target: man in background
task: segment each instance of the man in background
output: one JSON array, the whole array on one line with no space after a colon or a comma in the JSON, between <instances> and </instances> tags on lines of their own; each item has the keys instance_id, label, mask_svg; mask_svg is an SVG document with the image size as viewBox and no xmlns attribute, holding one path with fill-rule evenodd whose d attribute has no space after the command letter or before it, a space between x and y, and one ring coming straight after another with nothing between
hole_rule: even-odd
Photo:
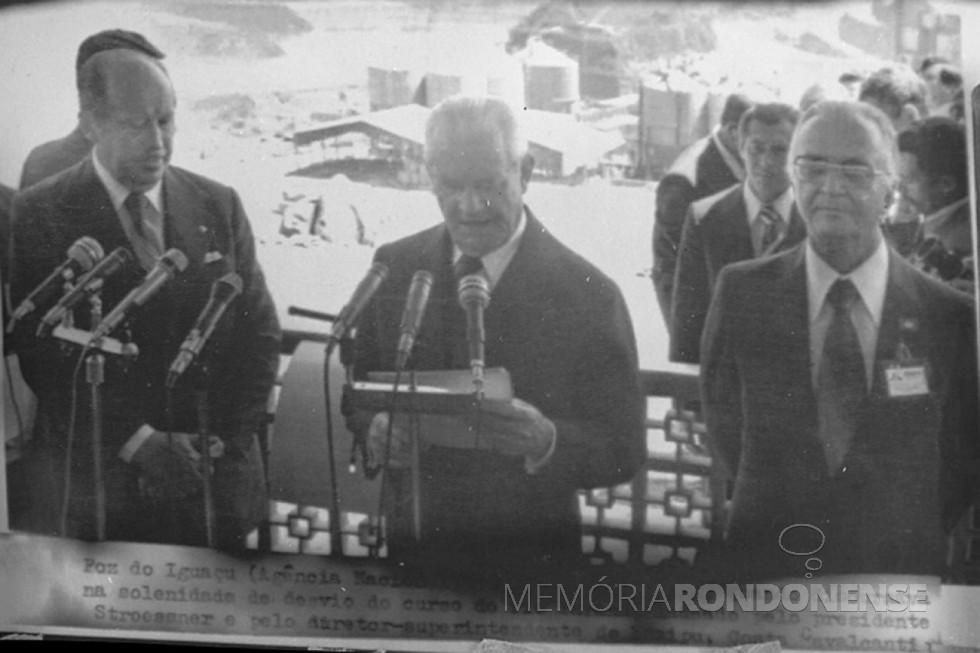
<instances>
[{"instance_id":1,"label":"man in background","mask_svg":"<svg viewBox=\"0 0 980 653\"><path fill-rule=\"evenodd\" d=\"M900 66L882 68L875 72L862 82L858 98L862 102L872 105L884 113L892 123L895 132L899 133L910 126L913 122L927 115L927 90L923 81L910 70Z\"/></svg>"},{"instance_id":2,"label":"man in background","mask_svg":"<svg viewBox=\"0 0 980 653\"><path fill-rule=\"evenodd\" d=\"M801 117L790 148L796 199L809 232L805 243L776 256L733 264L722 271L706 322L701 374L703 408L714 455L734 475L734 490L726 537L725 570L743 578L800 576L801 558L786 553L781 546L800 536L798 530L781 539L792 526L804 524L819 530L821 574L874 573L941 575L946 563L946 536L976 498L980 480L980 436L974 304L969 297L916 270L886 245L879 224L897 178L898 154L891 122L879 110L861 103L822 102Z\"/></svg>"},{"instance_id":3,"label":"man in background","mask_svg":"<svg viewBox=\"0 0 980 653\"><path fill-rule=\"evenodd\" d=\"M951 118L931 117L916 123L899 135L901 193L915 215L919 216L917 233L909 252L914 264L972 295L974 283L974 262L971 231L973 221L969 202L967 140L964 127Z\"/></svg>"},{"instance_id":4,"label":"man in background","mask_svg":"<svg viewBox=\"0 0 980 653\"><path fill-rule=\"evenodd\" d=\"M92 143L84 134L80 121L69 135L62 138L39 145L30 152L23 166L19 188L24 189L83 160L91 151ZM115 49L129 49L160 60L164 58L164 54L138 33L119 29L101 31L86 38L80 45L77 53L75 66L76 76L76 86L80 84L79 73L89 58L100 52Z\"/></svg>"},{"instance_id":5,"label":"man in background","mask_svg":"<svg viewBox=\"0 0 980 653\"><path fill-rule=\"evenodd\" d=\"M670 325L670 313L678 253L685 217L692 202L716 193L744 180L745 170L739 153L738 130L739 120L752 104L745 95L733 94L727 98L722 112L720 124L710 135L697 141L681 154L658 184L657 190L652 243L653 257L653 282L660 308L666 324Z\"/></svg>"},{"instance_id":6,"label":"man in background","mask_svg":"<svg viewBox=\"0 0 980 653\"><path fill-rule=\"evenodd\" d=\"M739 150L747 175L744 183L698 201L690 206L684 227L675 279L670 325L670 357L671 361L697 364L700 360L700 339L715 282L723 266L737 261L767 256L794 246L805 237L805 226L796 208L790 181L787 159L791 136L798 117L796 109L784 104L757 104L743 114L739 127Z\"/></svg>"}]
</instances>

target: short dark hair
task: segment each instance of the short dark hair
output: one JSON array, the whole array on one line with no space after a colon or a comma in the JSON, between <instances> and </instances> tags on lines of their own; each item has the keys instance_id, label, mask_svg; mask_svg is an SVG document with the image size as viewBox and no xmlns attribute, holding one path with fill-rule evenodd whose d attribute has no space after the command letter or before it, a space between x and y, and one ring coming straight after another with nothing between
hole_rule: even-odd
<instances>
[{"instance_id":1,"label":"short dark hair","mask_svg":"<svg viewBox=\"0 0 980 653\"><path fill-rule=\"evenodd\" d=\"M721 126L731 126L738 125L744 113L752 107L753 103L745 94L732 94L727 97L724 105L720 119Z\"/></svg>"},{"instance_id":2,"label":"short dark hair","mask_svg":"<svg viewBox=\"0 0 980 653\"><path fill-rule=\"evenodd\" d=\"M85 63L93 56L104 51L118 49L127 49L142 53L155 59L161 60L165 58L165 54L148 41L141 33L119 29L111 29L102 31L92 35L83 40L78 49L75 65L76 81Z\"/></svg>"},{"instance_id":3,"label":"short dark hair","mask_svg":"<svg viewBox=\"0 0 980 653\"><path fill-rule=\"evenodd\" d=\"M967 141L965 128L953 119L936 116L917 121L898 135L899 152L912 155L916 160L918 167L926 177L950 176L956 182L958 194L965 196L968 191L968 164Z\"/></svg>"},{"instance_id":4,"label":"short dark hair","mask_svg":"<svg viewBox=\"0 0 980 653\"><path fill-rule=\"evenodd\" d=\"M924 115L926 111L925 101L926 95L926 89L923 81L909 71L890 67L880 69L868 77L862 84L859 94L859 100L863 102L872 101L879 105L890 107L894 113L899 113L904 106L911 104Z\"/></svg>"},{"instance_id":5,"label":"short dark hair","mask_svg":"<svg viewBox=\"0 0 980 653\"><path fill-rule=\"evenodd\" d=\"M961 73L949 66L941 66L939 73L939 81L942 86L960 88L963 83L963 77Z\"/></svg>"},{"instance_id":6,"label":"short dark hair","mask_svg":"<svg viewBox=\"0 0 980 653\"><path fill-rule=\"evenodd\" d=\"M800 115L798 110L789 105L780 103L764 103L754 105L743 114L739 122L738 128L739 140L743 139L747 133L751 122L757 122L771 126L786 122L792 127L795 127Z\"/></svg>"}]
</instances>

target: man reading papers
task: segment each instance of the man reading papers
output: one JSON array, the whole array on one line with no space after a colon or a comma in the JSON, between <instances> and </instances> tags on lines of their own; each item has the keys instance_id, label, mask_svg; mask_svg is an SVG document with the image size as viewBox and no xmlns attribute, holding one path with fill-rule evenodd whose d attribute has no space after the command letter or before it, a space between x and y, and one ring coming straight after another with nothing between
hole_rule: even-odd
<instances>
[{"instance_id":1,"label":"man reading papers","mask_svg":"<svg viewBox=\"0 0 980 653\"><path fill-rule=\"evenodd\" d=\"M522 203L534 165L512 110L498 99L455 97L436 106L426 128L426 164L445 223L379 248L375 259L390 266L390 278L366 310L356 338L355 375L394 369L401 316L412 277L421 270L432 274L430 299L409 367L419 370L469 370L466 316L457 298L458 279L466 275L484 275L491 298L485 311L486 367L504 367L512 378L514 398L511 402L484 401L481 411L462 411L456 417L461 436L476 432L480 448L457 448L429 444L422 432L419 460L421 535L416 544L413 534L410 432L402 415L395 418L383 496L387 540L393 557L417 554L440 563L453 557L471 564L569 562L580 550L576 489L616 484L630 478L642 464L644 403L639 387L634 333L621 292L608 277L557 241ZM387 414L352 421L352 429L366 435L369 453L383 459L386 448Z\"/></svg>"}]
</instances>

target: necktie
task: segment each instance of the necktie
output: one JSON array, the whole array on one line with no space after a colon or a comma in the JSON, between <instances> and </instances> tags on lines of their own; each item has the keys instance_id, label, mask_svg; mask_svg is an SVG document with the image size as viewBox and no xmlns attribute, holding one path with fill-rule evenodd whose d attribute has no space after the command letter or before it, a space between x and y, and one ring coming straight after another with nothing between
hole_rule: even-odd
<instances>
[{"instance_id":1,"label":"necktie","mask_svg":"<svg viewBox=\"0 0 980 653\"><path fill-rule=\"evenodd\" d=\"M447 325L448 333L445 344L448 348L448 361L451 368L456 369L464 369L469 367L469 351L466 328L466 320L465 313L458 301L458 284L463 277L481 273L483 266L482 260L478 257L464 254L453 265L454 284L451 291L452 297L449 301L448 321Z\"/></svg>"},{"instance_id":2,"label":"necktie","mask_svg":"<svg viewBox=\"0 0 980 653\"><path fill-rule=\"evenodd\" d=\"M457 281L463 277L469 275L476 274L483 270L483 265L482 260L478 257L464 254L454 263L454 276Z\"/></svg>"},{"instance_id":3,"label":"necktie","mask_svg":"<svg viewBox=\"0 0 980 653\"><path fill-rule=\"evenodd\" d=\"M145 216L150 209L147 198L141 193L130 193L125 200L124 205L132 222L133 232L132 245L137 258L143 268L149 270L163 252L163 248L153 232L145 223Z\"/></svg>"},{"instance_id":4,"label":"necktie","mask_svg":"<svg viewBox=\"0 0 980 653\"><path fill-rule=\"evenodd\" d=\"M781 240L782 236L783 221L776 210L770 205L764 205L758 214L758 218L762 223L763 226L759 243L759 256L765 256L774 252Z\"/></svg>"},{"instance_id":5,"label":"necktie","mask_svg":"<svg viewBox=\"0 0 980 653\"><path fill-rule=\"evenodd\" d=\"M839 469L852 440L867 393L867 384L863 354L857 333L851 318L852 307L861 299L852 282L847 279L838 279L828 292L826 302L833 312L823 346L817 378L818 432L824 446L828 467L832 475Z\"/></svg>"}]
</instances>

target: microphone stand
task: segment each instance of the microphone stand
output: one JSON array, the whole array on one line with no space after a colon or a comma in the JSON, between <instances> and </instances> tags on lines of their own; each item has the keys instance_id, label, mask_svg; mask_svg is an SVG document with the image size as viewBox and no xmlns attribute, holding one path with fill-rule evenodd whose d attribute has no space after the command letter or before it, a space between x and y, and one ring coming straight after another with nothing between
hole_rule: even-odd
<instances>
[{"instance_id":1,"label":"microphone stand","mask_svg":"<svg viewBox=\"0 0 980 653\"><path fill-rule=\"evenodd\" d=\"M210 436L210 415L208 397L208 388L210 384L210 369L206 361L199 361L200 370L195 390L195 401L196 405L199 437L202 442L203 486L204 517L206 533L206 543L209 549L214 547L214 514L211 477L212 467Z\"/></svg>"},{"instance_id":2,"label":"microphone stand","mask_svg":"<svg viewBox=\"0 0 980 653\"><path fill-rule=\"evenodd\" d=\"M54 337L83 346L82 354L85 358L86 374L86 381L90 386L91 422L91 437L93 460L94 510L96 541L105 541L106 519L106 507L105 486L102 455L103 425L103 388L105 377L105 353L111 353L126 357L136 357L139 351L134 343L124 343L106 336L92 342L90 333L72 327L71 314L69 310L63 324L56 328L53 333ZM102 300L97 292L89 298L91 324L96 325L100 323L102 318ZM65 461L69 466L72 461Z\"/></svg>"},{"instance_id":3,"label":"microphone stand","mask_svg":"<svg viewBox=\"0 0 980 653\"><path fill-rule=\"evenodd\" d=\"M332 421L332 411L329 380L330 372L330 360L333 349L338 343L340 350L340 360L345 369L345 376L349 384L352 377L353 354L353 339L346 334L338 341L330 339L325 349L323 369L323 379L326 431L330 472L331 504L330 508L331 516L329 524L331 547L331 554L335 556L342 556L341 516L335 446ZM342 400L342 413L344 412L343 399ZM346 395L347 383L344 389Z\"/></svg>"},{"instance_id":4,"label":"microphone stand","mask_svg":"<svg viewBox=\"0 0 980 653\"><path fill-rule=\"evenodd\" d=\"M422 540L421 527L420 449L421 425L419 399L419 395L417 391L417 376L415 368L409 370L409 390L412 400L409 415L409 430L411 441L411 465L413 529L414 542L418 543Z\"/></svg>"}]
</instances>

